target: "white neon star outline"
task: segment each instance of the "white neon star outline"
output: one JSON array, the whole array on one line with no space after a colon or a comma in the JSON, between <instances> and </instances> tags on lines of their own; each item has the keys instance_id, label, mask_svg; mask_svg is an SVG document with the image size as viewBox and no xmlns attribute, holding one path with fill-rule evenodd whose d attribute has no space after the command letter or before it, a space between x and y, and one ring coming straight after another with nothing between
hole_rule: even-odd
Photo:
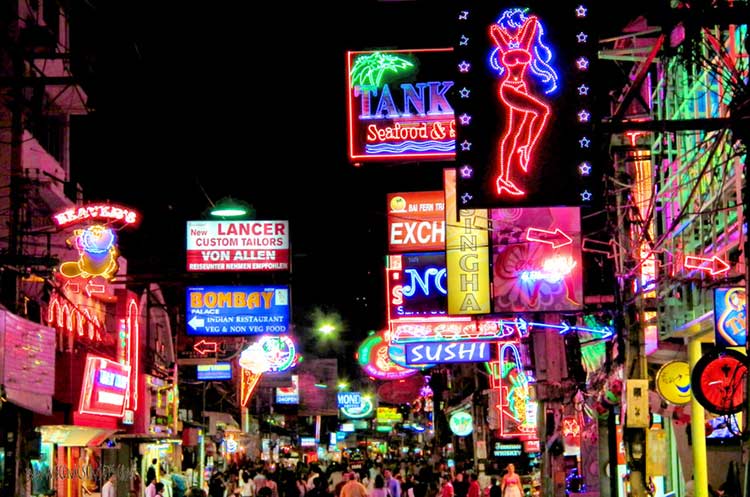
<instances>
[{"instance_id":1,"label":"white neon star outline","mask_svg":"<svg viewBox=\"0 0 750 497\"><path fill-rule=\"evenodd\" d=\"M590 201L592 197L592 193L587 190L585 190L581 193L580 194L583 201Z\"/></svg>"},{"instance_id":2,"label":"white neon star outline","mask_svg":"<svg viewBox=\"0 0 750 497\"><path fill-rule=\"evenodd\" d=\"M459 13L458 19L461 20L466 20L468 19L469 11L464 10Z\"/></svg>"},{"instance_id":3,"label":"white neon star outline","mask_svg":"<svg viewBox=\"0 0 750 497\"><path fill-rule=\"evenodd\" d=\"M467 192L463 194L461 198L462 198L462 202L465 204L470 200L474 197L473 196Z\"/></svg>"},{"instance_id":4,"label":"white neon star outline","mask_svg":"<svg viewBox=\"0 0 750 497\"><path fill-rule=\"evenodd\" d=\"M585 84L581 84L577 89L578 89L579 95L588 95L588 92L590 88L586 85Z\"/></svg>"},{"instance_id":5,"label":"white neon star outline","mask_svg":"<svg viewBox=\"0 0 750 497\"><path fill-rule=\"evenodd\" d=\"M576 61L577 66L579 70L585 70L588 68L589 64L589 60L585 57L581 56L583 57L579 57Z\"/></svg>"},{"instance_id":6,"label":"white neon star outline","mask_svg":"<svg viewBox=\"0 0 750 497\"><path fill-rule=\"evenodd\" d=\"M468 98L470 94L470 90L468 88L464 87L459 91L461 98Z\"/></svg>"},{"instance_id":7,"label":"white neon star outline","mask_svg":"<svg viewBox=\"0 0 750 497\"><path fill-rule=\"evenodd\" d=\"M471 117L471 116L465 113L459 117L459 118L462 125L469 125L472 118Z\"/></svg>"},{"instance_id":8,"label":"white neon star outline","mask_svg":"<svg viewBox=\"0 0 750 497\"><path fill-rule=\"evenodd\" d=\"M467 164L460 169L460 170L462 178L466 178L467 179L472 177L473 171L472 167Z\"/></svg>"},{"instance_id":9,"label":"white neon star outline","mask_svg":"<svg viewBox=\"0 0 750 497\"><path fill-rule=\"evenodd\" d=\"M590 143L590 139L584 136L579 141L581 148L589 148Z\"/></svg>"},{"instance_id":10,"label":"white neon star outline","mask_svg":"<svg viewBox=\"0 0 750 497\"><path fill-rule=\"evenodd\" d=\"M469 37L465 36L466 35L461 35L460 42L460 46L467 46L469 41Z\"/></svg>"},{"instance_id":11,"label":"white neon star outline","mask_svg":"<svg viewBox=\"0 0 750 497\"><path fill-rule=\"evenodd\" d=\"M583 32L579 32L576 36L578 44L579 43L586 43L587 41L588 36L587 34Z\"/></svg>"},{"instance_id":12,"label":"white neon star outline","mask_svg":"<svg viewBox=\"0 0 750 497\"><path fill-rule=\"evenodd\" d=\"M467 140L465 140L461 143L461 147L462 151L469 151L471 148L472 143Z\"/></svg>"},{"instance_id":13,"label":"white neon star outline","mask_svg":"<svg viewBox=\"0 0 750 497\"><path fill-rule=\"evenodd\" d=\"M590 113L585 109L583 109L577 114L579 122L588 122L590 118Z\"/></svg>"},{"instance_id":14,"label":"white neon star outline","mask_svg":"<svg viewBox=\"0 0 750 497\"><path fill-rule=\"evenodd\" d=\"M471 66L471 64L465 60L458 64L459 71L462 73L465 73L469 71Z\"/></svg>"},{"instance_id":15,"label":"white neon star outline","mask_svg":"<svg viewBox=\"0 0 750 497\"><path fill-rule=\"evenodd\" d=\"M576 16L579 17L586 17L587 13L587 9L583 6L585 5L579 5L576 10Z\"/></svg>"},{"instance_id":16,"label":"white neon star outline","mask_svg":"<svg viewBox=\"0 0 750 497\"><path fill-rule=\"evenodd\" d=\"M588 162L584 162L579 165L579 168L580 174L586 176L590 174L592 168L590 164Z\"/></svg>"}]
</instances>

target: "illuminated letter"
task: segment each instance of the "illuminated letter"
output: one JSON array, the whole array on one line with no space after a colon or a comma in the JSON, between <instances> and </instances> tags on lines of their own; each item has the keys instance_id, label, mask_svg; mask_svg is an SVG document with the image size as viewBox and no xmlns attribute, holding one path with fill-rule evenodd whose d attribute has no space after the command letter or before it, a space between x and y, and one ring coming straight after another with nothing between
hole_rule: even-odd
<instances>
[{"instance_id":1,"label":"illuminated letter","mask_svg":"<svg viewBox=\"0 0 750 497\"><path fill-rule=\"evenodd\" d=\"M221 308L231 307L232 299L232 292L223 292L218 294L217 306Z\"/></svg>"},{"instance_id":2,"label":"illuminated letter","mask_svg":"<svg viewBox=\"0 0 750 497\"><path fill-rule=\"evenodd\" d=\"M202 298L202 297L201 293L196 292L192 292L194 293L191 293L191 307L194 308L198 308L203 307Z\"/></svg>"},{"instance_id":3,"label":"illuminated letter","mask_svg":"<svg viewBox=\"0 0 750 497\"><path fill-rule=\"evenodd\" d=\"M272 300L274 295L274 291L271 291L267 292L262 292L261 296L262 296L264 304L263 305L265 309L270 309L273 304Z\"/></svg>"},{"instance_id":4,"label":"illuminated letter","mask_svg":"<svg viewBox=\"0 0 750 497\"><path fill-rule=\"evenodd\" d=\"M426 351L427 362L433 363L438 362L440 362L440 357L442 348L442 344L438 343L437 345L436 343L436 348L432 351L433 353L431 356L429 347Z\"/></svg>"},{"instance_id":5,"label":"illuminated letter","mask_svg":"<svg viewBox=\"0 0 750 497\"><path fill-rule=\"evenodd\" d=\"M355 88L359 88L360 94L362 99L361 102L361 111L360 118L363 119L368 118L372 118L371 109L371 104L370 95L377 96L377 87L373 85L363 85Z\"/></svg>"},{"instance_id":6,"label":"illuminated letter","mask_svg":"<svg viewBox=\"0 0 750 497\"><path fill-rule=\"evenodd\" d=\"M424 116L425 114L424 92L424 88L428 86L428 83L417 83L416 87L420 90L417 92L412 84L405 83L401 85L404 96L404 107L403 116L408 116L412 115L409 111L410 103L413 107L417 115Z\"/></svg>"},{"instance_id":7,"label":"illuminated letter","mask_svg":"<svg viewBox=\"0 0 750 497\"><path fill-rule=\"evenodd\" d=\"M474 261L474 263L469 266L466 262L469 258L474 259L478 258L477 254L467 253L469 254L462 255L459 261L459 266L462 271L470 272L474 272L478 271L478 262Z\"/></svg>"},{"instance_id":8,"label":"illuminated letter","mask_svg":"<svg viewBox=\"0 0 750 497\"><path fill-rule=\"evenodd\" d=\"M445 355L444 360L447 361L452 361L456 356L454 349L456 345L457 344L453 343L448 345L445 348Z\"/></svg>"},{"instance_id":9,"label":"illuminated letter","mask_svg":"<svg viewBox=\"0 0 750 497\"><path fill-rule=\"evenodd\" d=\"M392 96L388 85L383 85L378 107L375 113L375 117L382 117L395 118L399 116L399 114Z\"/></svg>"},{"instance_id":10,"label":"illuminated letter","mask_svg":"<svg viewBox=\"0 0 750 497\"><path fill-rule=\"evenodd\" d=\"M413 355L412 360L413 364L418 364L423 362L423 356L421 353L421 349L425 346L423 345L417 345L412 348L411 351Z\"/></svg>"},{"instance_id":11,"label":"illuminated letter","mask_svg":"<svg viewBox=\"0 0 750 497\"><path fill-rule=\"evenodd\" d=\"M454 83L450 81L443 82L429 82L430 106L429 114L452 114L453 110L446 98L445 95Z\"/></svg>"},{"instance_id":12,"label":"illuminated letter","mask_svg":"<svg viewBox=\"0 0 750 497\"><path fill-rule=\"evenodd\" d=\"M261 306L261 296L260 292L254 292L247 294L246 303L247 309L253 309Z\"/></svg>"},{"instance_id":13,"label":"illuminated letter","mask_svg":"<svg viewBox=\"0 0 750 497\"><path fill-rule=\"evenodd\" d=\"M461 304L460 309L462 311L482 311L482 308L474 294L475 293L467 293L464 299Z\"/></svg>"},{"instance_id":14,"label":"illuminated letter","mask_svg":"<svg viewBox=\"0 0 750 497\"><path fill-rule=\"evenodd\" d=\"M233 292L233 307L236 308L241 308L245 306L245 297L244 293L240 292Z\"/></svg>"}]
</instances>

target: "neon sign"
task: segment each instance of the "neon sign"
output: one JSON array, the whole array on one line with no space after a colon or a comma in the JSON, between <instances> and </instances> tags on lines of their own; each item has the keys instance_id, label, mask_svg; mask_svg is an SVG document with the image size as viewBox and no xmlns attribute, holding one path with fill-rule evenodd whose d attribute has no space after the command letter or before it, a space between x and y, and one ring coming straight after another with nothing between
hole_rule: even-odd
<instances>
[{"instance_id":1,"label":"neon sign","mask_svg":"<svg viewBox=\"0 0 750 497\"><path fill-rule=\"evenodd\" d=\"M490 360L490 342L481 342L461 341L459 342L435 342L409 343L405 344L406 356L406 360L407 364L439 363L450 363L483 362Z\"/></svg>"},{"instance_id":2,"label":"neon sign","mask_svg":"<svg viewBox=\"0 0 750 497\"><path fill-rule=\"evenodd\" d=\"M559 14L556 9L538 2L534 13L524 8L509 8L498 12L495 4L482 5L475 2L465 2L469 15L464 19L457 19L457 27L462 35L456 48L454 76L459 95L454 104L456 117L467 116L458 120L456 143L458 205L461 209L484 208L517 205L533 206L548 205L575 205L581 202L576 189L580 180L576 164L561 166L560 156L575 152L577 144L569 139L564 152L561 141L565 138L556 124L558 109L563 109L553 100L561 87L561 74L555 66L557 62L557 50L547 43L550 16ZM582 109L571 107L568 118L590 120L588 114L574 115ZM556 30L554 23L549 29Z\"/></svg>"},{"instance_id":3,"label":"neon sign","mask_svg":"<svg viewBox=\"0 0 750 497\"><path fill-rule=\"evenodd\" d=\"M521 359L521 355L516 344L510 343L498 344L498 362L494 366L493 378L500 393L501 403L497 406L500 411L500 432L503 437L517 436L524 438L536 438L536 428L534 420L527 415L536 410L536 404L530 400L529 379L525 373Z\"/></svg>"},{"instance_id":4,"label":"neon sign","mask_svg":"<svg viewBox=\"0 0 750 497\"><path fill-rule=\"evenodd\" d=\"M446 302L447 290L446 281L445 254L441 252L407 254L389 257L389 267L387 271L387 275L390 304L389 310L391 319L415 316L429 316L442 315L446 313Z\"/></svg>"},{"instance_id":5,"label":"neon sign","mask_svg":"<svg viewBox=\"0 0 750 497\"><path fill-rule=\"evenodd\" d=\"M95 220L113 221L125 225L137 225L140 221L140 216L136 211L120 206L112 204L88 204L88 205L70 208L53 215L54 222L60 227L65 227L74 224Z\"/></svg>"},{"instance_id":6,"label":"neon sign","mask_svg":"<svg viewBox=\"0 0 750 497\"><path fill-rule=\"evenodd\" d=\"M453 109L446 96L454 83L431 72L445 65L439 59L450 53L452 49L434 49L430 50L400 50L384 52L347 52L348 89L349 153L350 160L387 160L412 158L450 159L455 155L455 121ZM416 82L418 70L423 75L434 79L424 82Z\"/></svg>"},{"instance_id":7,"label":"neon sign","mask_svg":"<svg viewBox=\"0 0 750 497\"><path fill-rule=\"evenodd\" d=\"M80 413L119 417L123 416L129 389L131 372L130 365L120 363L101 357L89 355L87 356L79 408Z\"/></svg>"},{"instance_id":8,"label":"neon sign","mask_svg":"<svg viewBox=\"0 0 750 497\"><path fill-rule=\"evenodd\" d=\"M74 236L67 241L78 249L79 255L78 260L63 262L59 269L61 274L68 278L74 278L78 277L89 278L100 276L107 280L112 280L119 267L117 260L119 255L116 242L117 238L113 230L102 225L93 225L83 229L74 230Z\"/></svg>"},{"instance_id":9,"label":"neon sign","mask_svg":"<svg viewBox=\"0 0 750 497\"><path fill-rule=\"evenodd\" d=\"M67 331L70 335L75 335L81 338L85 337L94 342L103 342L102 336L103 328L98 318L86 308L82 310L70 302L54 293L50 300L47 315L47 323L57 329Z\"/></svg>"},{"instance_id":10,"label":"neon sign","mask_svg":"<svg viewBox=\"0 0 750 497\"><path fill-rule=\"evenodd\" d=\"M352 419L359 419L371 417L375 411L375 407L370 396L361 396L361 403L357 406L347 406L341 408L341 412L344 417Z\"/></svg>"},{"instance_id":11,"label":"neon sign","mask_svg":"<svg viewBox=\"0 0 750 497\"><path fill-rule=\"evenodd\" d=\"M445 199L443 191L392 193L387 196L388 216L388 253L416 251L424 251L445 250Z\"/></svg>"},{"instance_id":12,"label":"neon sign","mask_svg":"<svg viewBox=\"0 0 750 497\"><path fill-rule=\"evenodd\" d=\"M696 269L700 271L706 272L713 276L729 271L730 265L718 257L714 256L710 258L699 257L695 256L685 256L684 267L691 269Z\"/></svg>"},{"instance_id":13,"label":"neon sign","mask_svg":"<svg viewBox=\"0 0 750 497\"><path fill-rule=\"evenodd\" d=\"M387 380L392 380L403 379L418 372L414 369L409 369L398 365L391 359L388 353L388 343L384 339L382 332L380 333L374 333L364 340L358 349L356 356L360 365L368 376L376 379Z\"/></svg>"},{"instance_id":14,"label":"neon sign","mask_svg":"<svg viewBox=\"0 0 750 497\"><path fill-rule=\"evenodd\" d=\"M493 225L493 311L497 313L509 313L539 311L567 311L580 310L583 303L583 274L581 264L580 213L577 207L542 207L540 208L492 209L490 214Z\"/></svg>"},{"instance_id":15,"label":"neon sign","mask_svg":"<svg viewBox=\"0 0 750 497\"><path fill-rule=\"evenodd\" d=\"M362 397L360 392L339 392L337 395L337 402L339 408L352 407L359 407L362 403Z\"/></svg>"}]
</instances>

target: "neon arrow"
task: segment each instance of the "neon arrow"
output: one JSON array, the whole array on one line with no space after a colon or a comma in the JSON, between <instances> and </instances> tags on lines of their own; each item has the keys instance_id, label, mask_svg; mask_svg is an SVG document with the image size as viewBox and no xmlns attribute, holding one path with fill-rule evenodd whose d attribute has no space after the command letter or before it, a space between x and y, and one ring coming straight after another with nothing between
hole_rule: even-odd
<instances>
[{"instance_id":1,"label":"neon arrow","mask_svg":"<svg viewBox=\"0 0 750 497\"><path fill-rule=\"evenodd\" d=\"M593 334L601 335L602 338L608 338L613 335L613 331L611 328L595 329L583 327L572 326L564 322L558 325L555 324L545 323L527 322L519 317L518 322L523 322L525 326L530 326L534 327L555 329L559 330L559 334L563 335L568 333L571 331L580 331Z\"/></svg>"},{"instance_id":2,"label":"neon arrow","mask_svg":"<svg viewBox=\"0 0 750 497\"><path fill-rule=\"evenodd\" d=\"M198 327L203 327L205 323L205 319L194 316L188 321L188 325L195 329L200 328Z\"/></svg>"},{"instance_id":3,"label":"neon arrow","mask_svg":"<svg viewBox=\"0 0 750 497\"><path fill-rule=\"evenodd\" d=\"M78 283L74 283L70 280L67 280L64 286L63 287L64 289L68 289L72 292L78 294L76 293L80 293L80 286Z\"/></svg>"},{"instance_id":4,"label":"neon arrow","mask_svg":"<svg viewBox=\"0 0 750 497\"><path fill-rule=\"evenodd\" d=\"M706 272L709 272L713 276L726 272L730 269L730 265L716 256L710 258L706 258L694 256L686 256L684 264L686 268L695 269Z\"/></svg>"},{"instance_id":5,"label":"neon arrow","mask_svg":"<svg viewBox=\"0 0 750 497\"><path fill-rule=\"evenodd\" d=\"M86 283L85 290L86 293L90 298L92 294L99 294L104 293L106 287L102 284L94 284L90 280Z\"/></svg>"},{"instance_id":6,"label":"neon arrow","mask_svg":"<svg viewBox=\"0 0 750 497\"><path fill-rule=\"evenodd\" d=\"M528 228L526 235L526 240L528 241L544 243L550 245L555 249L571 244L573 241L568 235L558 228L554 231L555 232L542 229L532 228Z\"/></svg>"},{"instance_id":7,"label":"neon arrow","mask_svg":"<svg viewBox=\"0 0 750 497\"><path fill-rule=\"evenodd\" d=\"M201 355L205 355L208 353L216 353L218 349L218 345L217 342L208 342L202 339L200 341L194 344L193 348L197 353Z\"/></svg>"}]
</instances>

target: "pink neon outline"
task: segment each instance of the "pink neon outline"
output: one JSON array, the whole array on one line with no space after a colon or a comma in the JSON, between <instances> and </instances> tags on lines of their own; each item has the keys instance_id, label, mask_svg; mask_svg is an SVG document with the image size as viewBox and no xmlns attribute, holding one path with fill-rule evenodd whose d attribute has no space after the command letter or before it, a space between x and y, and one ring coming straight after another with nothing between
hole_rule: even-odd
<instances>
[{"instance_id":1,"label":"pink neon outline","mask_svg":"<svg viewBox=\"0 0 750 497\"><path fill-rule=\"evenodd\" d=\"M128 304L128 311L126 320L128 328L128 357L132 387L132 398L130 395L126 401L127 407L131 410L136 411L138 406L139 353L140 339L139 334L138 311L138 306L134 299L131 298ZM134 352L134 361L131 365L130 360L133 350ZM135 337L135 347L133 347L133 337Z\"/></svg>"},{"instance_id":2,"label":"pink neon outline","mask_svg":"<svg viewBox=\"0 0 750 497\"><path fill-rule=\"evenodd\" d=\"M551 231L543 229L529 227L526 233L526 241L537 242L551 245L555 249L557 249L572 244L573 240L559 228L556 228L555 231ZM556 240L544 239L538 237L537 232L540 235L544 234L564 238L566 241L559 245ZM532 236L532 231L534 232Z\"/></svg>"},{"instance_id":3,"label":"pink neon outline","mask_svg":"<svg viewBox=\"0 0 750 497\"><path fill-rule=\"evenodd\" d=\"M82 389L81 396L79 400L79 413L84 414L99 415L123 418L127 402L127 394L119 414L109 412L105 412L93 409L85 409L85 399L89 399L89 405L93 390L94 376L96 372L96 362L101 360L105 361L109 364L125 369L130 382L132 372L129 365L124 365L106 358L89 354L86 359L86 363L84 377L84 383Z\"/></svg>"},{"instance_id":4,"label":"pink neon outline","mask_svg":"<svg viewBox=\"0 0 750 497\"><path fill-rule=\"evenodd\" d=\"M500 62L506 69L499 85L498 96L506 111L506 127L500 140L500 151L496 166L495 182L498 196L508 195L512 197L523 196L527 193L519 188L510 179L510 172L520 170L527 174L539 138L546 127L551 108L540 100L530 95L527 90L526 71L534 55L529 51L537 29L537 17L529 16L523 25L512 34L497 24L490 25L490 35L499 49Z\"/></svg>"},{"instance_id":5,"label":"pink neon outline","mask_svg":"<svg viewBox=\"0 0 750 497\"><path fill-rule=\"evenodd\" d=\"M103 341L101 334L101 324L96 316L91 314L87 308L82 312L76 307L67 302L61 303L59 295L54 295L51 299L48 309L47 318L47 323L62 332L66 331L71 335L76 335L82 338L87 338L93 342L99 342Z\"/></svg>"},{"instance_id":6,"label":"pink neon outline","mask_svg":"<svg viewBox=\"0 0 750 497\"><path fill-rule=\"evenodd\" d=\"M709 271L710 275L714 276L729 271L730 267L731 267L727 262L716 256L709 258L705 258L694 256L685 256L685 267L691 269L696 269L702 271ZM715 266L718 262L720 265L720 269L716 270ZM706 267L705 263L710 263L710 265ZM692 259L698 262L689 262Z\"/></svg>"},{"instance_id":7,"label":"pink neon outline","mask_svg":"<svg viewBox=\"0 0 750 497\"><path fill-rule=\"evenodd\" d=\"M405 158L416 159L427 158L438 159L442 158L451 159L455 157L455 152L413 153L406 153L383 156L379 155L355 154L354 146L355 122L353 111L354 106L350 75L353 59L357 55L374 53L376 51L347 51L346 77L347 99L348 131L348 153L350 161L369 161L374 162ZM391 50L387 50L388 53L423 53L452 52L454 48L440 48L438 49Z\"/></svg>"}]
</instances>

